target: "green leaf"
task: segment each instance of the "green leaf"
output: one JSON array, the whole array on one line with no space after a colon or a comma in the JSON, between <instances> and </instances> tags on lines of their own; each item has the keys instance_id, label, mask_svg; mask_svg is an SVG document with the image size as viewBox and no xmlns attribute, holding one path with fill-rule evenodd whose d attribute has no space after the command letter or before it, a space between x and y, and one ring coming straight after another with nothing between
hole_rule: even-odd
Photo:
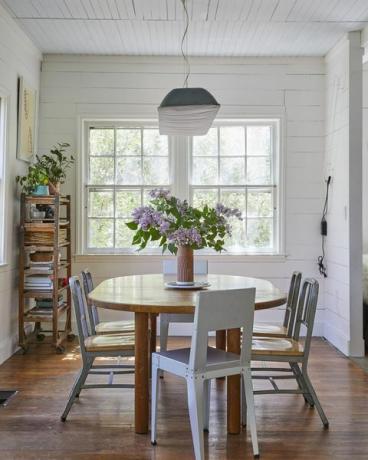
<instances>
[{"instance_id":1,"label":"green leaf","mask_svg":"<svg viewBox=\"0 0 368 460\"><path fill-rule=\"evenodd\" d=\"M127 222L126 225L129 229L133 230L137 230L138 226L138 224L136 222L132 221L131 222Z\"/></svg>"}]
</instances>

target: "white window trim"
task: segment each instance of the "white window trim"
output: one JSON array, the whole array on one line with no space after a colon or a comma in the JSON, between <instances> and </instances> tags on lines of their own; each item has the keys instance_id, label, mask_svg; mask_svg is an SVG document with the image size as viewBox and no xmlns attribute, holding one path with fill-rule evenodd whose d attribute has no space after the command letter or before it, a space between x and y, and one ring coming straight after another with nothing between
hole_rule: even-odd
<instances>
[{"instance_id":1,"label":"white window trim","mask_svg":"<svg viewBox=\"0 0 368 460\"><path fill-rule=\"evenodd\" d=\"M8 254L7 247L5 244L7 233L7 229L5 223L5 208L7 189L7 181L5 172L7 164L7 154L6 156L8 139L8 120L9 94L5 89L0 87L0 97L1 101L0 110L0 138L2 141L0 144L0 213L0 266L7 266Z\"/></svg>"},{"instance_id":2,"label":"white window trim","mask_svg":"<svg viewBox=\"0 0 368 460\"><path fill-rule=\"evenodd\" d=\"M88 253L86 242L86 234L87 230L86 219L87 211L86 181L88 154L86 150L86 141L88 137L88 129L90 125L97 126L117 126L123 124L127 126L157 126L157 120L149 118L123 118L107 116L101 117L91 115L78 117L77 122L78 142L80 154L77 161L76 206L76 258L83 261L85 257L98 257L101 261L104 257L113 256L117 259L135 257L145 258L154 256L162 258L168 256L168 254L161 255L161 250L146 250L142 253L137 251L133 248L128 250L105 250ZM227 251L219 254L209 250L201 250L199 253L210 257L233 260L235 256L237 261L268 260L272 258L278 261L286 260L285 249L285 165L284 152L286 147L285 116L284 111L277 112L273 110L268 113L261 113L257 111L251 115L247 116L218 119L214 125L219 125L252 122L256 123L270 121L278 124L278 129L274 130L275 135L279 135L278 139L274 139L274 144L277 148L277 159L276 164L280 170L274 169L274 175L278 177L277 190L278 218L275 229L278 246L274 251L261 251L253 252L248 250L236 252ZM190 167L190 158L189 149L183 150L183 142L177 137L169 138L169 145L172 146L177 143L174 149L168 149L173 151L173 161L170 161L170 172L171 190L174 195L184 198L190 198L190 185L189 181ZM175 176L181 179L175 183L171 180L178 171L182 173ZM183 170L187 173L189 177L184 177Z\"/></svg>"}]
</instances>

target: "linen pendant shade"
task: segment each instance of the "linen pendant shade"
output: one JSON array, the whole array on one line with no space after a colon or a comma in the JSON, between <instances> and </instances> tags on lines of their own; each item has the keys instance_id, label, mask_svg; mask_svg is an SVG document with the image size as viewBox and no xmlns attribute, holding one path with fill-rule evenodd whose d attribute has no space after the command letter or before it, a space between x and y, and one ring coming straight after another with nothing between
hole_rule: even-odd
<instances>
[{"instance_id":1,"label":"linen pendant shade","mask_svg":"<svg viewBox=\"0 0 368 460\"><path fill-rule=\"evenodd\" d=\"M219 110L220 106L210 92L202 88L191 88L185 87L174 89L167 94L158 108L159 124L159 132L163 135L205 135L208 131Z\"/></svg>"}]
</instances>

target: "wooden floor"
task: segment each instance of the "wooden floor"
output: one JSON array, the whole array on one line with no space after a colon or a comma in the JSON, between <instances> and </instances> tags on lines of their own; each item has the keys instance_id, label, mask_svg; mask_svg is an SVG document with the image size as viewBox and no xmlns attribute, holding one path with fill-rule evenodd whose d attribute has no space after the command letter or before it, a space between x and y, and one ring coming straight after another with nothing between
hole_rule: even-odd
<instances>
[{"instance_id":1,"label":"wooden floor","mask_svg":"<svg viewBox=\"0 0 368 460\"><path fill-rule=\"evenodd\" d=\"M169 460L192 459L193 455L186 401L184 381L168 375L161 383L158 426L158 446L152 447L148 436L135 434L133 428L133 390L89 390L82 393L79 401L73 407L67 422L63 424L59 419L80 363L77 344L70 344L65 355L56 355L50 352L47 345L38 346L25 355L15 355L0 367L0 389L19 389L18 393L5 408L0 408L0 459L50 459L54 460L91 459L132 459ZM332 460L368 459L368 375L351 361L345 358L327 343L317 339L313 343L310 362L310 375L330 422L330 430L324 431L316 410L306 407L301 395L256 396L256 409L261 458L265 460ZM226 435L225 390L224 381L212 383L210 431L205 440L207 456L211 459L252 459L252 454L249 435L244 431L241 435ZM186 343L184 339L171 339L171 345L180 346Z\"/></svg>"}]
</instances>

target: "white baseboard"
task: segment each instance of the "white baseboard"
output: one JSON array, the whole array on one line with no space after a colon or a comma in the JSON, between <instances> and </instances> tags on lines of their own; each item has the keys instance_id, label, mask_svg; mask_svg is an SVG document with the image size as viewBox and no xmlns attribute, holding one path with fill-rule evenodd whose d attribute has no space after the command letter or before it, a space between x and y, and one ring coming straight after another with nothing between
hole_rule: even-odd
<instances>
[{"instance_id":1,"label":"white baseboard","mask_svg":"<svg viewBox=\"0 0 368 460\"><path fill-rule=\"evenodd\" d=\"M324 322L323 335L327 340L344 354L344 355L349 356L349 338L339 330L330 323Z\"/></svg>"},{"instance_id":2,"label":"white baseboard","mask_svg":"<svg viewBox=\"0 0 368 460\"><path fill-rule=\"evenodd\" d=\"M17 350L18 348L17 340L17 336L12 336L4 339L0 342L0 364L1 364L11 357Z\"/></svg>"}]
</instances>

